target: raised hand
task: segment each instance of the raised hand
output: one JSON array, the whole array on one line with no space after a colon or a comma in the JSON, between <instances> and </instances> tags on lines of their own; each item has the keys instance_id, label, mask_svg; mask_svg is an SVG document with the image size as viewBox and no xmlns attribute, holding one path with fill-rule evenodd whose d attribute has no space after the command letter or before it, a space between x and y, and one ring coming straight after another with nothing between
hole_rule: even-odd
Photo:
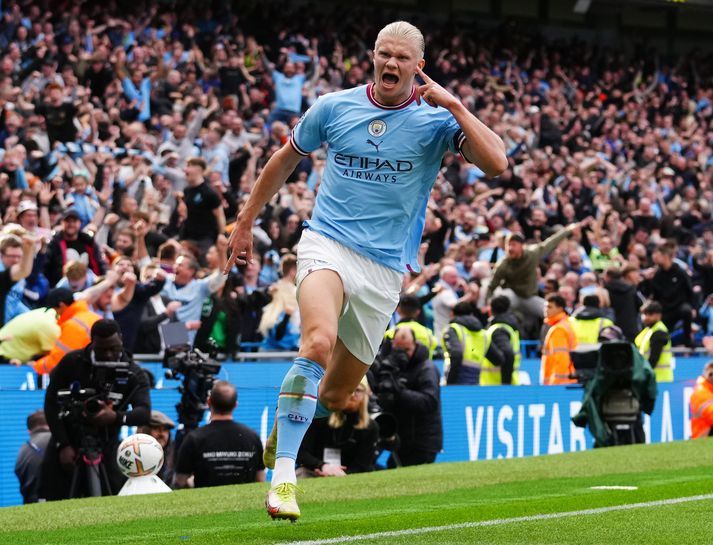
<instances>
[{"instance_id":1,"label":"raised hand","mask_svg":"<svg viewBox=\"0 0 713 545\"><path fill-rule=\"evenodd\" d=\"M228 245L230 252L226 265L224 269L224 274L228 274L234 264L243 265L253 262L252 244L253 246L253 237L251 229L242 229L237 224L232 232L228 241Z\"/></svg>"},{"instance_id":2,"label":"raised hand","mask_svg":"<svg viewBox=\"0 0 713 545\"><path fill-rule=\"evenodd\" d=\"M417 88L416 102L420 105L422 97L426 103L433 107L437 107L441 106L447 109L451 108L457 103L457 99L441 86L430 78L421 68L417 67L415 72L422 78L425 83Z\"/></svg>"}]
</instances>

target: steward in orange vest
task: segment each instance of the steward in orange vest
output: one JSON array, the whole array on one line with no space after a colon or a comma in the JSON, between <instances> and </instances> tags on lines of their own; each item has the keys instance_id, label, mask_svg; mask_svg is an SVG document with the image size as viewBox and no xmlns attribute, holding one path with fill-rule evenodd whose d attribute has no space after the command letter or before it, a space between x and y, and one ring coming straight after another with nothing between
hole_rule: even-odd
<instances>
[{"instance_id":1,"label":"steward in orange vest","mask_svg":"<svg viewBox=\"0 0 713 545\"><path fill-rule=\"evenodd\" d=\"M550 326L545 337L542 349L541 372L540 380L541 384L548 385L575 383L575 379L570 378L570 374L574 373L570 352L576 348L577 344L576 336L570 323L569 318L565 310L566 304L565 300L558 294L551 294L546 298L545 315L545 323Z\"/></svg>"},{"instance_id":2,"label":"steward in orange vest","mask_svg":"<svg viewBox=\"0 0 713 545\"><path fill-rule=\"evenodd\" d=\"M705 437L713 436L713 360L705 365L702 376L697 379L696 385L690 401L691 417L691 431L693 439Z\"/></svg>"},{"instance_id":3,"label":"steward in orange vest","mask_svg":"<svg viewBox=\"0 0 713 545\"><path fill-rule=\"evenodd\" d=\"M48 354L36 360L32 365L37 374L49 374L66 353L82 348L90 343L91 326L102 317L89 310L87 300L74 301L72 292L65 288L54 288L47 296L47 306L55 309L59 315L58 322L60 329L60 335Z\"/></svg>"}]
</instances>

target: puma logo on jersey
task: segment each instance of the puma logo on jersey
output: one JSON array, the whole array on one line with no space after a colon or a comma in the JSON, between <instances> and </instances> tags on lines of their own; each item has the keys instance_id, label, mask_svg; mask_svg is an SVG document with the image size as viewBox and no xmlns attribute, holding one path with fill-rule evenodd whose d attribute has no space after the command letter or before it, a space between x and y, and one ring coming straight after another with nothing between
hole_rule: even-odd
<instances>
[{"instance_id":1,"label":"puma logo on jersey","mask_svg":"<svg viewBox=\"0 0 713 545\"><path fill-rule=\"evenodd\" d=\"M376 143L370 139L367 139L367 143L375 147L375 148L378 154L379 151L379 147L383 140L377 143Z\"/></svg>"}]
</instances>

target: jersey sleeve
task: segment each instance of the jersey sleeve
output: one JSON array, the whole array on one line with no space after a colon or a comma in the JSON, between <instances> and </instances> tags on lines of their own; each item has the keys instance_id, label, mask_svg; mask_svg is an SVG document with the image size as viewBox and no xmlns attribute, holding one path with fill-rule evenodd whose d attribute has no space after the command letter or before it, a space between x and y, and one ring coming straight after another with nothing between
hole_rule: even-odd
<instances>
[{"instance_id":1,"label":"jersey sleeve","mask_svg":"<svg viewBox=\"0 0 713 545\"><path fill-rule=\"evenodd\" d=\"M302 117L294 129L291 136L290 141L294 149L300 154L306 156L311 152L319 148L322 142L326 141L326 128L327 109L324 98L320 97L307 111Z\"/></svg>"},{"instance_id":2,"label":"jersey sleeve","mask_svg":"<svg viewBox=\"0 0 713 545\"><path fill-rule=\"evenodd\" d=\"M441 127L441 136L448 150L455 153L461 153L466 160L471 161L463 153L463 145L466 141L466 137L456 120L451 114Z\"/></svg>"}]
</instances>

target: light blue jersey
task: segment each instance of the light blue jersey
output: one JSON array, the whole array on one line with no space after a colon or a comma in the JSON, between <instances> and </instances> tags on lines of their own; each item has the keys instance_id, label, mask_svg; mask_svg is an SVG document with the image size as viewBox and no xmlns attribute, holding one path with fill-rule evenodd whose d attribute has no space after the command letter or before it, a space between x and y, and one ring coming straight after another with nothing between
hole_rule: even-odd
<instances>
[{"instance_id":1,"label":"light blue jersey","mask_svg":"<svg viewBox=\"0 0 713 545\"><path fill-rule=\"evenodd\" d=\"M307 223L308 227L390 268L403 272L409 269L418 270L417 258L430 190L435 181L445 150L459 151L466 138L451 113L443 108L434 108L423 102L420 106L415 102L416 91L402 104L390 107L379 105L372 95L372 84L324 95L305 113L292 134L291 143L297 152L304 155L316 149L324 142L328 144L327 161L312 217Z\"/></svg>"}]
</instances>

